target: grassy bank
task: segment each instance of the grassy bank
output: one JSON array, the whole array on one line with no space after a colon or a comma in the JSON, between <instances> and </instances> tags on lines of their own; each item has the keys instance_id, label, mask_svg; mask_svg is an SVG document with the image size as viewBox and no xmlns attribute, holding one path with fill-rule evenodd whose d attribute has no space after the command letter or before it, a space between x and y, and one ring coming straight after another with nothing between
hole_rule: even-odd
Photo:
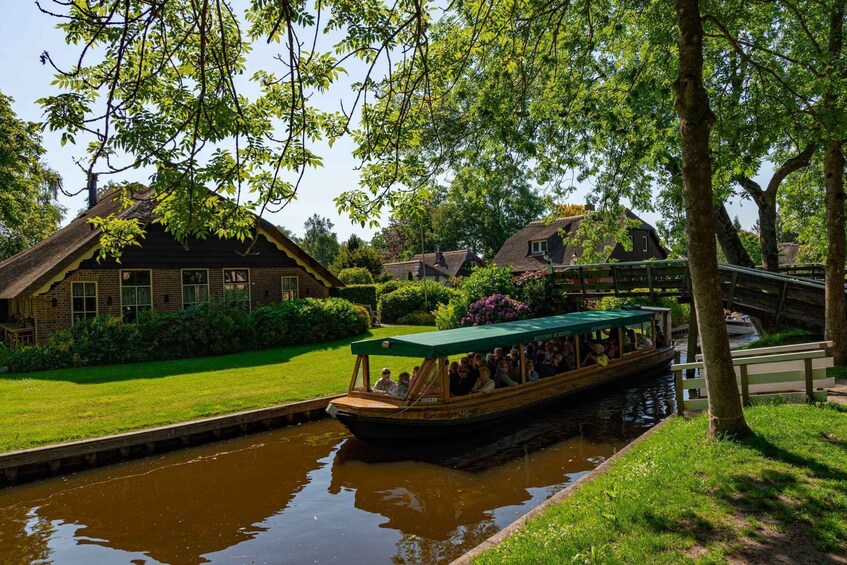
<instances>
[{"instance_id":1,"label":"grassy bank","mask_svg":"<svg viewBox=\"0 0 847 565\"><path fill-rule=\"evenodd\" d=\"M353 368L354 357L350 354L349 343L358 339L422 332L429 329L417 326L395 326L376 329L355 338L324 344L256 351L224 356L136 364L79 368L18 375L0 374L0 452L105 435L340 393L346 391ZM388 364L396 372L409 369L410 360L398 358L372 360L372 365Z\"/></svg>"},{"instance_id":2,"label":"grassy bank","mask_svg":"<svg viewBox=\"0 0 847 565\"><path fill-rule=\"evenodd\" d=\"M804 343L822 340L822 336L800 329L791 329L772 334L763 336L755 341L738 349L750 349Z\"/></svg>"},{"instance_id":3,"label":"grassy bank","mask_svg":"<svg viewBox=\"0 0 847 565\"><path fill-rule=\"evenodd\" d=\"M845 555L847 545L847 410L836 406L779 405L755 407L745 411L755 436L742 442L706 440L706 417L674 420L614 463L609 471L583 487L563 503L552 506L511 537L476 560L480 563L713 563L735 558L750 562L829 562L833 554Z\"/></svg>"}]
</instances>

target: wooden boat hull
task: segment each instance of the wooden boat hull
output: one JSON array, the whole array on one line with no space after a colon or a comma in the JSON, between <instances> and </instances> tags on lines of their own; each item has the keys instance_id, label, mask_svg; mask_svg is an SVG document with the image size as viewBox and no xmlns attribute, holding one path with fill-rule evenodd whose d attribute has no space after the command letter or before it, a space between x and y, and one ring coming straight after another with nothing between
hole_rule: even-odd
<instances>
[{"instance_id":1,"label":"wooden boat hull","mask_svg":"<svg viewBox=\"0 0 847 565\"><path fill-rule=\"evenodd\" d=\"M638 374L667 368L673 360L673 348L669 347L614 361L604 368L591 366L509 389L500 389L490 394L476 394L458 397L435 404L411 404L387 399L347 397L333 401L327 410L330 415L348 428L356 438L371 441L381 441L435 438L470 432L492 422L509 418L557 401L572 394Z\"/></svg>"}]
</instances>

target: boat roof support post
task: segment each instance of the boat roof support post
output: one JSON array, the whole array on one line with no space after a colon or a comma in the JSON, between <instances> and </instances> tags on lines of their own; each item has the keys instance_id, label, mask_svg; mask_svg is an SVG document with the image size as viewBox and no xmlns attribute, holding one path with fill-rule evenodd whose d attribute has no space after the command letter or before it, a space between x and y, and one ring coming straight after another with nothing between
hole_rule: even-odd
<instances>
[{"instance_id":1,"label":"boat roof support post","mask_svg":"<svg viewBox=\"0 0 847 565\"><path fill-rule=\"evenodd\" d=\"M424 387L425 381L428 388L430 382L425 377L430 375L430 371L432 370L432 366L435 361L436 360L427 358L421 363L419 373L412 385L410 391L409 398L417 397L421 396L421 392Z\"/></svg>"},{"instance_id":2,"label":"boat roof support post","mask_svg":"<svg viewBox=\"0 0 847 565\"><path fill-rule=\"evenodd\" d=\"M581 366L581 356L582 342L581 335L576 335L578 336L574 336L575 340L574 346L576 359L576 367L578 370Z\"/></svg>"},{"instance_id":3,"label":"boat roof support post","mask_svg":"<svg viewBox=\"0 0 847 565\"><path fill-rule=\"evenodd\" d=\"M353 392L357 382L362 362L362 355L357 356L352 376L348 392L349 395Z\"/></svg>"},{"instance_id":4,"label":"boat roof support post","mask_svg":"<svg viewBox=\"0 0 847 565\"><path fill-rule=\"evenodd\" d=\"M362 358L364 377L365 391L370 392L371 390L370 380L369 361L369 355L363 355Z\"/></svg>"},{"instance_id":5,"label":"boat roof support post","mask_svg":"<svg viewBox=\"0 0 847 565\"><path fill-rule=\"evenodd\" d=\"M520 355L521 377L521 383L526 385L527 379L527 367L525 355L525 345L526 344L522 343L519 345L520 349Z\"/></svg>"},{"instance_id":6,"label":"boat roof support post","mask_svg":"<svg viewBox=\"0 0 847 565\"><path fill-rule=\"evenodd\" d=\"M619 358L623 358L624 354L623 333L623 329L624 328L621 327L617 328L618 332L618 336L617 341L618 339Z\"/></svg>"}]
</instances>

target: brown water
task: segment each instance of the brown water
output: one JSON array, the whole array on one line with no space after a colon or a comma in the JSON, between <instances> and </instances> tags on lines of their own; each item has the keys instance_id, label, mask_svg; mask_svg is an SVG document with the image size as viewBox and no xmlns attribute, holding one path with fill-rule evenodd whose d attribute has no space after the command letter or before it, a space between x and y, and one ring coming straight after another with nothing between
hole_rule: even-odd
<instances>
[{"instance_id":1,"label":"brown water","mask_svg":"<svg viewBox=\"0 0 847 565\"><path fill-rule=\"evenodd\" d=\"M661 375L606 387L572 399L529 419L514 420L472 440L444 442L424 448L410 446L376 447L353 439L334 421L322 421L75 474L0 491L0 563L328 563L430 563L447 561L470 549L593 468L675 409L671 375Z\"/></svg>"}]
</instances>

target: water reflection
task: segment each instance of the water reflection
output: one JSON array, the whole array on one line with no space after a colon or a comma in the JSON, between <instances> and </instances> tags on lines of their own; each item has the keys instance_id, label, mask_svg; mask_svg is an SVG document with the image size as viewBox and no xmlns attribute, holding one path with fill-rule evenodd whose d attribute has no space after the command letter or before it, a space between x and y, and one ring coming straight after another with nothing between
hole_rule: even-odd
<instances>
[{"instance_id":1,"label":"water reflection","mask_svg":"<svg viewBox=\"0 0 847 565\"><path fill-rule=\"evenodd\" d=\"M0 491L0 561L13 563L38 562L76 563L315 562L373 563L438 562L452 559L489 536L595 466L674 410L672 379L666 375L642 379L625 387L608 387L557 406L534 418L515 420L487 431L485 436L443 442L427 448L412 446L378 447L350 438L337 423L325 421L87 472L67 477Z\"/></svg>"}]
</instances>

